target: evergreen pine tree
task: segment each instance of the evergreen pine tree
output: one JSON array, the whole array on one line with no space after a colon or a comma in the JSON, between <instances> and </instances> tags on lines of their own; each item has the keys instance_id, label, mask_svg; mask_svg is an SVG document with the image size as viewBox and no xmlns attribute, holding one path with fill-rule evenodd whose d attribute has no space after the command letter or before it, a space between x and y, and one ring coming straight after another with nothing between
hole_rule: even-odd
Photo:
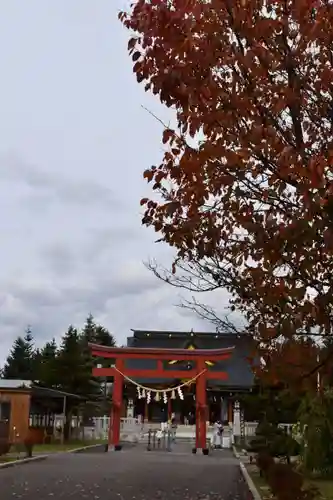
<instances>
[{"instance_id":1,"label":"evergreen pine tree","mask_svg":"<svg viewBox=\"0 0 333 500\"><path fill-rule=\"evenodd\" d=\"M74 326L70 325L62 338L60 346L54 360L54 365L56 370L54 380L55 380L56 388L65 392L83 396L87 396L89 388L89 377L91 376L83 363L82 347L77 329ZM70 398L67 398L66 407L66 414L65 437L69 437L69 424L75 407L77 406L78 402ZM52 363L54 345L47 347L49 367Z\"/></svg>"},{"instance_id":2,"label":"evergreen pine tree","mask_svg":"<svg viewBox=\"0 0 333 500\"><path fill-rule=\"evenodd\" d=\"M38 362L37 371L39 384L45 387L54 388L59 385L58 364L58 360L57 356L58 350L57 345L55 339L52 339L52 341L46 343L38 353Z\"/></svg>"},{"instance_id":3,"label":"evergreen pine tree","mask_svg":"<svg viewBox=\"0 0 333 500\"><path fill-rule=\"evenodd\" d=\"M116 345L116 341L113 335L104 327L100 325L97 325L95 329L95 342L98 344L112 347Z\"/></svg>"},{"instance_id":4,"label":"evergreen pine tree","mask_svg":"<svg viewBox=\"0 0 333 500\"><path fill-rule=\"evenodd\" d=\"M96 338L96 325L93 317L91 313L90 313L87 318L83 329L81 333L81 338L86 344L90 342L95 342Z\"/></svg>"},{"instance_id":5,"label":"evergreen pine tree","mask_svg":"<svg viewBox=\"0 0 333 500\"><path fill-rule=\"evenodd\" d=\"M115 344L115 340L113 336L105 327L96 324L96 323L91 313L87 318L83 329L80 336L81 338L83 353L83 360L84 364L87 368L87 370L90 375L90 387L89 398L97 403L99 407L105 406L105 385L108 380L106 379L102 380L92 376L93 367L97 364L107 364L111 360L98 360L93 358L88 343L95 343L103 345L114 346Z\"/></svg>"},{"instance_id":6,"label":"evergreen pine tree","mask_svg":"<svg viewBox=\"0 0 333 500\"><path fill-rule=\"evenodd\" d=\"M38 381L40 376L40 372L41 354L41 350L38 348L37 347L34 351L33 356L33 380L38 383Z\"/></svg>"},{"instance_id":7,"label":"evergreen pine tree","mask_svg":"<svg viewBox=\"0 0 333 500\"><path fill-rule=\"evenodd\" d=\"M96 325L95 336L95 343L98 344L112 347L116 345L116 342L114 336L104 327L100 325ZM93 364L100 364L105 367L109 366L110 364L110 359L94 359L96 360L92 360ZM107 381L110 381L109 377Z\"/></svg>"},{"instance_id":8,"label":"evergreen pine tree","mask_svg":"<svg viewBox=\"0 0 333 500\"><path fill-rule=\"evenodd\" d=\"M82 347L77 329L70 325L63 337L57 359L57 370L58 386L64 391L77 394L83 394L86 389L87 371L83 362Z\"/></svg>"},{"instance_id":9,"label":"evergreen pine tree","mask_svg":"<svg viewBox=\"0 0 333 500\"><path fill-rule=\"evenodd\" d=\"M99 401L102 396L102 392L101 381L100 379L92 376L92 372L94 365L94 361L92 356L91 351L88 345L90 342L95 343L96 341L96 330L97 326L91 313L87 317L84 327L81 332L80 336L80 340L82 348L83 363L89 375L89 387L87 395L89 395L89 399Z\"/></svg>"},{"instance_id":10,"label":"evergreen pine tree","mask_svg":"<svg viewBox=\"0 0 333 500\"><path fill-rule=\"evenodd\" d=\"M3 378L8 379L35 380L35 352L32 334L30 328L28 327L25 335L23 338L19 336L14 342L9 355L6 360L3 370Z\"/></svg>"}]
</instances>

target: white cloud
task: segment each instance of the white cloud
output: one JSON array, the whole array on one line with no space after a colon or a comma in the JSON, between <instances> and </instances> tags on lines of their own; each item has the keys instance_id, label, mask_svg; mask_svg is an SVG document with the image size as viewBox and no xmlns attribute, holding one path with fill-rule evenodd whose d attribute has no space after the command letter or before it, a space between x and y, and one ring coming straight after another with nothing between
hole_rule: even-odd
<instances>
[{"instance_id":1,"label":"white cloud","mask_svg":"<svg viewBox=\"0 0 333 500\"><path fill-rule=\"evenodd\" d=\"M117 10L125 6L123 1L60 0L56 2L11 0L2 4L0 24L1 87L0 92L0 227L1 235L0 258L0 316L1 340L0 365L14 339L30 324L38 344L61 334L71 322L80 327L89 311L116 335L119 343L123 343L132 328L163 329L210 329L208 325L174 307L179 301L179 291L160 282L147 271L142 262L152 257L166 265L173 259L170 249L153 243L157 235L142 227L139 200L151 191L142 178L142 171L162 158L161 127L140 105L145 106L168 123L171 114L137 84L126 49L128 35L117 20Z\"/></svg>"}]
</instances>

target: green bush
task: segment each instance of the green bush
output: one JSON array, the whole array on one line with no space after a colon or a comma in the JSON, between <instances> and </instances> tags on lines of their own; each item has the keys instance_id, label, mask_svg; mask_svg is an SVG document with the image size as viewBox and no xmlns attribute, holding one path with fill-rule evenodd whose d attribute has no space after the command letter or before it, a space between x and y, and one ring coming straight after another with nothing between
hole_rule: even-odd
<instances>
[{"instance_id":1,"label":"green bush","mask_svg":"<svg viewBox=\"0 0 333 500\"><path fill-rule=\"evenodd\" d=\"M318 393L307 395L302 402L299 414L300 422L299 426L303 437L301 446L302 448L302 466L308 473L325 478L333 477L333 422L332 418L333 412L333 389L326 389Z\"/></svg>"},{"instance_id":2,"label":"green bush","mask_svg":"<svg viewBox=\"0 0 333 500\"><path fill-rule=\"evenodd\" d=\"M289 435L283 432L277 433L269 444L269 450L272 456L277 457L286 457L289 461L289 457L299 455L300 451L300 446L298 442Z\"/></svg>"},{"instance_id":3,"label":"green bush","mask_svg":"<svg viewBox=\"0 0 333 500\"><path fill-rule=\"evenodd\" d=\"M300 445L293 437L285 433L285 431L266 421L259 423L256 432L256 437L252 439L247 447L247 451L254 453L258 453L265 451L274 457L286 457L289 462L290 456L297 456L300 452Z\"/></svg>"},{"instance_id":4,"label":"green bush","mask_svg":"<svg viewBox=\"0 0 333 500\"><path fill-rule=\"evenodd\" d=\"M267 448L267 442L264 436L257 436L250 441L246 448L248 452L257 453Z\"/></svg>"},{"instance_id":5,"label":"green bush","mask_svg":"<svg viewBox=\"0 0 333 500\"><path fill-rule=\"evenodd\" d=\"M256 430L256 435L259 436L264 436L267 438L276 434L277 430L278 430L277 426L269 422L264 420L265 421L260 422L257 427Z\"/></svg>"},{"instance_id":6,"label":"green bush","mask_svg":"<svg viewBox=\"0 0 333 500\"><path fill-rule=\"evenodd\" d=\"M265 478L270 488L273 495L276 500L314 500L318 496L318 491L313 488L304 488L304 477L298 472L294 468L290 463L290 457L300 454L300 444L290 435L283 430L268 422L263 422L257 426L256 436L250 444L250 448L257 453L256 461L261 475ZM286 457L288 463L283 463L275 462L274 457Z\"/></svg>"},{"instance_id":7,"label":"green bush","mask_svg":"<svg viewBox=\"0 0 333 500\"><path fill-rule=\"evenodd\" d=\"M274 433L275 427L267 421L263 421L258 424L256 430L256 434L254 438L253 437L247 447L247 451L255 453L258 453L262 451L267 449Z\"/></svg>"}]
</instances>

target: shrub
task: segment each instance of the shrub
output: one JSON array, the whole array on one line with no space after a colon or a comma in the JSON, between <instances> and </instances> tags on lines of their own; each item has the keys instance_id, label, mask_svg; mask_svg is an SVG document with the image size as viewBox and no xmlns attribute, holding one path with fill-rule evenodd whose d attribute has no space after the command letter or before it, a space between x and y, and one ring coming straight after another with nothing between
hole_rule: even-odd
<instances>
[{"instance_id":1,"label":"shrub","mask_svg":"<svg viewBox=\"0 0 333 500\"><path fill-rule=\"evenodd\" d=\"M273 439L269 446L269 450L272 456L279 457L286 457L288 462L290 461L290 457L298 455L300 452L300 446L298 442L289 435L283 432L279 432Z\"/></svg>"},{"instance_id":2,"label":"shrub","mask_svg":"<svg viewBox=\"0 0 333 500\"><path fill-rule=\"evenodd\" d=\"M265 420L262 420L258 425L256 429L256 435L259 436L264 436L268 438L273 435L277 432L277 426Z\"/></svg>"},{"instance_id":3,"label":"shrub","mask_svg":"<svg viewBox=\"0 0 333 500\"><path fill-rule=\"evenodd\" d=\"M291 465L280 463L275 463L269 467L267 474L267 481L274 497L278 500L312 500L316 498L318 494L318 490L315 488L304 488L304 478L299 472L295 471Z\"/></svg>"},{"instance_id":4,"label":"shrub","mask_svg":"<svg viewBox=\"0 0 333 500\"><path fill-rule=\"evenodd\" d=\"M300 451L300 445L293 437L285 433L285 431L266 421L262 421L258 426L256 430L256 437L252 439L247 448L248 452L259 453L265 450L272 456L279 457L286 457L288 462L290 461L290 456L298 455Z\"/></svg>"},{"instance_id":5,"label":"shrub","mask_svg":"<svg viewBox=\"0 0 333 500\"><path fill-rule=\"evenodd\" d=\"M266 451L262 451L258 453L256 461L258 467L260 472L260 476L264 476L266 478L268 477L268 473L270 468L274 465L274 458Z\"/></svg>"},{"instance_id":6,"label":"shrub","mask_svg":"<svg viewBox=\"0 0 333 500\"><path fill-rule=\"evenodd\" d=\"M247 447L247 451L255 453L258 453L266 449L267 449L269 442L274 434L275 426L266 421L261 421L258 425L256 429L256 434L254 438L253 437Z\"/></svg>"},{"instance_id":7,"label":"shrub","mask_svg":"<svg viewBox=\"0 0 333 500\"><path fill-rule=\"evenodd\" d=\"M317 475L328 478L333 476L333 444L332 440L333 432L333 422L332 418L333 408L333 389L325 389L315 394L307 394L303 400L300 408L299 415L300 420L299 425L299 431L302 435L302 464L304 468L308 473Z\"/></svg>"},{"instance_id":8,"label":"shrub","mask_svg":"<svg viewBox=\"0 0 333 500\"><path fill-rule=\"evenodd\" d=\"M289 435L287 435L287 446L289 453L290 456L296 456L300 455L301 451L301 445L296 439Z\"/></svg>"},{"instance_id":9,"label":"shrub","mask_svg":"<svg viewBox=\"0 0 333 500\"><path fill-rule=\"evenodd\" d=\"M255 438L251 439L250 443L246 446L247 451L255 453L258 453L263 450L267 448L267 442L264 436L256 436Z\"/></svg>"},{"instance_id":10,"label":"shrub","mask_svg":"<svg viewBox=\"0 0 333 500\"><path fill-rule=\"evenodd\" d=\"M274 463L274 466L270 467L267 478L270 487L273 495L277 496L279 500L283 498L285 500L289 500L298 499L298 494L302 489L303 483L303 479L302 475L294 470L290 465L282 463Z\"/></svg>"},{"instance_id":11,"label":"shrub","mask_svg":"<svg viewBox=\"0 0 333 500\"><path fill-rule=\"evenodd\" d=\"M1 456L5 455L9 453L11 447L11 443L6 438L2 438L1 440L0 438L0 456Z\"/></svg>"}]
</instances>

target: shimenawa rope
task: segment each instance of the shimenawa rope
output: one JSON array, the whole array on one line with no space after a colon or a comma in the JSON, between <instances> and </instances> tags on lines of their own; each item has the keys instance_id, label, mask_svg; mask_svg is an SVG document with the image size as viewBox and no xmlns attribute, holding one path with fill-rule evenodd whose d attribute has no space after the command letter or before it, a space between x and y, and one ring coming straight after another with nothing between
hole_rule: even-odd
<instances>
[{"instance_id":1,"label":"shimenawa rope","mask_svg":"<svg viewBox=\"0 0 333 500\"><path fill-rule=\"evenodd\" d=\"M145 386L138 383L123 373L118 369L114 367L115 370L122 375L125 379L141 389L146 391L150 391L154 393L161 393L159 394L175 391L185 386L190 385L196 380L205 372L208 370L206 369L205 369L200 372L194 377L186 382L183 383L177 386L171 387L164 389L157 389ZM187 372L184 372L184 376L185 374Z\"/></svg>"}]
</instances>

